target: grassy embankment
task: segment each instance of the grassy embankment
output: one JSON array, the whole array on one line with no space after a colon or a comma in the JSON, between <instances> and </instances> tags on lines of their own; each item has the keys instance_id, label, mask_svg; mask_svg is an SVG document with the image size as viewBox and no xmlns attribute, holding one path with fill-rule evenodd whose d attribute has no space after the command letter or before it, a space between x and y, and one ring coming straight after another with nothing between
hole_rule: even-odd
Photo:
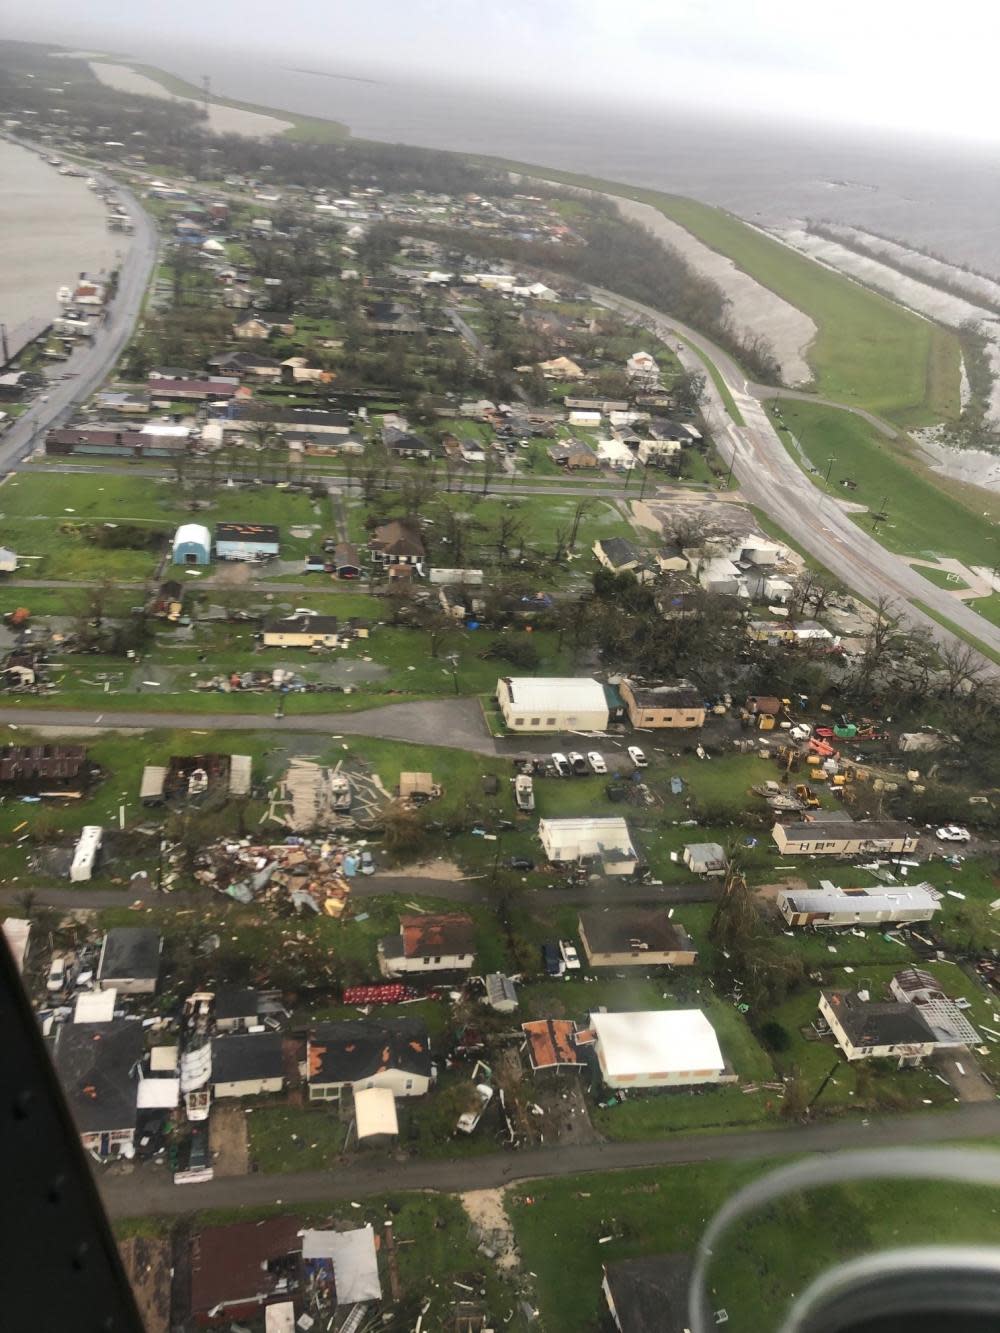
<instances>
[{"instance_id":1,"label":"grassy embankment","mask_svg":"<svg viewBox=\"0 0 1000 1333\"><path fill-rule=\"evenodd\" d=\"M779 418L770 410L780 435L788 445L786 425L817 472L813 478L816 487L865 506L872 512L881 512L884 500L888 518L877 526L879 543L902 554L929 559L952 556L970 565L993 565L1000 554L1000 497L937 475L920 462L915 449L904 441L889 441L858 416L817 404L782 399ZM864 529L871 530L870 514L862 512L851 516ZM840 481L848 479L856 483L857 490L845 490ZM831 457L834 461L828 484L824 479Z\"/></svg>"},{"instance_id":2,"label":"grassy embankment","mask_svg":"<svg viewBox=\"0 0 1000 1333\"><path fill-rule=\"evenodd\" d=\"M210 101L214 104L281 119L291 122L291 128L285 131L282 137L300 141L318 143L343 141L350 136L350 129L343 123L212 94ZM159 68L129 61L115 60L114 63L120 64L156 82L172 95L192 100L200 104L204 102L204 90L173 74Z\"/></svg>"},{"instance_id":3,"label":"grassy embankment","mask_svg":"<svg viewBox=\"0 0 1000 1333\"><path fill-rule=\"evenodd\" d=\"M711 248L731 258L743 271L815 320L819 333L807 353L818 393L886 415L906 427L958 416L959 346L956 336L798 253L723 210L691 199L579 174L545 168L545 178L577 187L615 194L650 204ZM508 160L503 166L530 175L541 175L538 166Z\"/></svg>"}]
</instances>

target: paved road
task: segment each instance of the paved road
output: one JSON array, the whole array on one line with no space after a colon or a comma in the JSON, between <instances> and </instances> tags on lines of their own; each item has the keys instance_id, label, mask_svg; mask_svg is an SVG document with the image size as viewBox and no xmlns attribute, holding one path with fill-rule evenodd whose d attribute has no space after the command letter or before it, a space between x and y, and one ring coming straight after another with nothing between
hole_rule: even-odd
<instances>
[{"instance_id":1,"label":"paved road","mask_svg":"<svg viewBox=\"0 0 1000 1333\"><path fill-rule=\"evenodd\" d=\"M122 353L141 310L147 286L156 261L157 233L151 220L128 189L119 183L94 171L102 183L114 189L133 222L134 232L129 239L119 273L118 289L102 326L94 338L77 346L69 360L52 373L53 383L44 402L40 395L0 439L0 469L9 470L24 459L47 429L68 420L75 408L99 387Z\"/></svg>"},{"instance_id":2,"label":"paved road","mask_svg":"<svg viewBox=\"0 0 1000 1333\"><path fill-rule=\"evenodd\" d=\"M883 418L863 408L848 405L801 390L796 390L748 382L748 387L753 396L762 401L781 399L791 399L830 407L849 412L864 420L885 437L891 439L898 439L901 433L897 428Z\"/></svg>"},{"instance_id":3,"label":"paved road","mask_svg":"<svg viewBox=\"0 0 1000 1333\"><path fill-rule=\"evenodd\" d=\"M130 711L4 707L0 709L0 723L32 727L51 727L99 729L174 729L251 731L278 730L336 735L359 735L459 749L492 756L499 752L486 727L478 699L464 698L393 704L351 713L310 714L294 712L294 702L286 698L287 715L279 723L269 714L243 714Z\"/></svg>"},{"instance_id":4,"label":"paved road","mask_svg":"<svg viewBox=\"0 0 1000 1333\"><path fill-rule=\"evenodd\" d=\"M716 901L720 892L719 885L695 883L688 885L602 884L555 888L526 882L521 892L524 901L534 905L558 907L598 904L679 904ZM468 904L482 904L490 901L491 891L486 876L460 880L376 873L370 878L355 877L351 887L353 900L367 900L390 894L403 895L416 901L430 897ZM206 901L204 891L162 893L152 886L140 891L126 886L118 889L99 889L88 886L32 889L37 904L67 910L99 910L139 902L180 907ZM26 889L23 885L0 888L0 905L13 908Z\"/></svg>"},{"instance_id":5,"label":"paved road","mask_svg":"<svg viewBox=\"0 0 1000 1333\"><path fill-rule=\"evenodd\" d=\"M651 308L600 289L591 289L599 302L628 316L639 317L676 348L678 335L711 358L721 373L744 420L743 428L734 424L712 379L707 377L704 413L720 455L732 459L744 499L759 507L791 537L841 579L851 590L871 602L886 594L895 600L909 621L939 643L961 644L961 640L913 605L916 598L1000 654L1000 626L990 624L962 602L918 575L903 558L889 551L850 519L847 505L819 490L786 451L751 383L728 354L697 332ZM681 345L677 355L687 368L702 373L705 367L693 351ZM977 653L984 668L995 674L997 664Z\"/></svg>"},{"instance_id":6,"label":"paved road","mask_svg":"<svg viewBox=\"0 0 1000 1333\"><path fill-rule=\"evenodd\" d=\"M994 1136L1000 1133L1000 1108L994 1103L965 1106L953 1112L875 1118L865 1127L857 1118L769 1131L755 1131L716 1135L680 1135L655 1141L554 1146L454 1160L332 1163L328 1171L235 1177L181 1187L173 1186L163 1168L137 1167L128 1174L98 1173L99 1189L110 1216L180 1214L207 1208L282 1204L291 1205L323 1200L358 1199L367 1195L414 1190L456 1192L505 1186L517 1181L586 1173L711 1161L749 1161L803 1153L927 1144Z\"/></svg>"}]
</instances>

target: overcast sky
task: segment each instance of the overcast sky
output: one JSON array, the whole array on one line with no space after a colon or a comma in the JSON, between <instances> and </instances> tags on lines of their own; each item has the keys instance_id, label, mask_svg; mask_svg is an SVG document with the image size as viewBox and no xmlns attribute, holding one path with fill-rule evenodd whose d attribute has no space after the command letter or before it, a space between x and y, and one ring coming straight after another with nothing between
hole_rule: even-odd
<instances>
[{"instance_id":1,"label":"overcast sky","mask_svg":"<svg viewBox=\"0 0 1000 1333\"><path fill-rule=\"evenodd\" d=\"M6 35L104 47L169 66L168 42L191 49L210 46L285 62L292 60L338 71L417 71L516 92L522 87L586 95L592 100L675 105L806 120L998 138L1000 123L994 108L995 65L1000 29L1000 7L987 0L682 0L363 0L171 0L155 8L131 0L32 0L18 11L6 0ZM269 102L268 88L260 88L259 101Z\"/></svg>"}]
</instances>

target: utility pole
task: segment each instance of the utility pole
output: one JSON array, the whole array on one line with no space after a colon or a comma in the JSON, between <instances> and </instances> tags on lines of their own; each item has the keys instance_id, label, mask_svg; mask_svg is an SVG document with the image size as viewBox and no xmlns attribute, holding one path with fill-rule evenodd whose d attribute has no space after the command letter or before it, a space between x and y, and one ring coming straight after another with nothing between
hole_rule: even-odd
<instances>
[{"instance_id":1,"label":"utility pole","mask_svg":"<svg viewBox=\"0 0 1000 1333\"><path fill-rule=\"evenodd\" d=\"M816 1092L806 1107L806 1114L810 1112L817 1101L834 1075L841 1068L841 1062L838 1060L831 1068L819 1086Z\"/></svg>"},{"instance_id":2,"label":"utility pole","mask_svg":"<svg viewBox=\"0 0 1000 1333\"><path fill-rule=\"evenodd\" d=\"M836 458L832 456L828 458L828 465L825 476L825 484L829 486L830 477L833 463Z\"/></svg>"},{"instance_id":3,"label":"utility pole","mask_svg":"<svg viewBox=\"0 0 1000 1333\"><path fill-rule=\"evenodd\" d=\"M641 502L644 498L646 486L648 478L648 463L644 464L643 477L639 495L639 499Z\"/></svg>"}]
</instances>

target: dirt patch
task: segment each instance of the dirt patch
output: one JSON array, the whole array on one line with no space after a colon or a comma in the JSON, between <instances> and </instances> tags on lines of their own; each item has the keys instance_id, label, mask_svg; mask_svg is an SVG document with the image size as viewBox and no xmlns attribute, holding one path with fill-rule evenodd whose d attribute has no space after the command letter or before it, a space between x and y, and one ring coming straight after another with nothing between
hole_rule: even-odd
<instances>
[{"instance_id":1,"label":"dirt patch","mask_svg":"<svg viewBox=\"0 0 1000 1333\"><path fill-rule=\"evenodd\" d=\"M235 561L221 563L210 577L200 580L201 586L208 587L238 587L251 583L254 577L254 568L249 563Z\"/></svg>"},{"instance_id":2,"label":"dirt patch","mask_svg":"<svg viewBox=\"0 0 1000 1333\"><path fill-rule=\"evenodd\" d=\"M249 1167L249 1140L245 1113L241 1106L216 1103L212 1108L209 1129L209 1143L215 1177L237 1176L247 1174Z\"/></svg>"},{"instance_id":3,"label":"dirt patch","mask_svg":"<svg viewBox=\"0 0 1000 1333\"><path fill-rule=\"evenodd\" d=\"M441 881L460 882L466 878L459 866L450 861L442 859L434 859L422 863L393 870L393 878L431 879Z\"/></svg>"},{"instance_id":4,"label":"dirt patch","mask_svg":"<svg viewBox=\"0 0 1000 1333\"><path fill-rule=\"evenodd\" d=\"M126 1273L134 1294L146 1333L168 1333L170 1322L171 1276L171 1244L167 1238L137 1236L119 1241L119 1249Z\"/></svg>"},{"instance_id":5,"label":"dirt patch","mask_svg":"<svg viewBox=\"0 0 1000 1333\"><path fill-rule=\"evenodd\" d=\"M516 1244L513 1228L505 1208L503 1189L473 1191L464 1193L459 1197L483 1248L492 1252L499 1271L506 1273L515 1272L520 1267L520 1257Z\"/></svg>"},{"instance_id":6,"label":"dirt patch","mask_svg":"<svg viewBox=\"0 0 1000 1333\"><path fill-rule=\"evenodd\" d=\"M806 880L800 877L792 876L780 883L759 885L754 891L754 896L762 903L774 903L779 893L787 890L796 891L804 891L809 887Z\"/></svg>"},{"instance_id":7,"label":"dirt patch","mask_svg":"<svg viewBox=\"0 0 1000 1333\"><path fill-rule=\"evenodd\" d=\"M578 1074L568 1070L564 1073L545 1071L536 1076L530 1090L534 1099L529 1101L529 1115L536 1125L539 1142L584 1145L601 1141L601 1135L594 1129ZM536 1107L544 1113L539 1117L532 1107Z\"/></svg>"}]
</instances>

